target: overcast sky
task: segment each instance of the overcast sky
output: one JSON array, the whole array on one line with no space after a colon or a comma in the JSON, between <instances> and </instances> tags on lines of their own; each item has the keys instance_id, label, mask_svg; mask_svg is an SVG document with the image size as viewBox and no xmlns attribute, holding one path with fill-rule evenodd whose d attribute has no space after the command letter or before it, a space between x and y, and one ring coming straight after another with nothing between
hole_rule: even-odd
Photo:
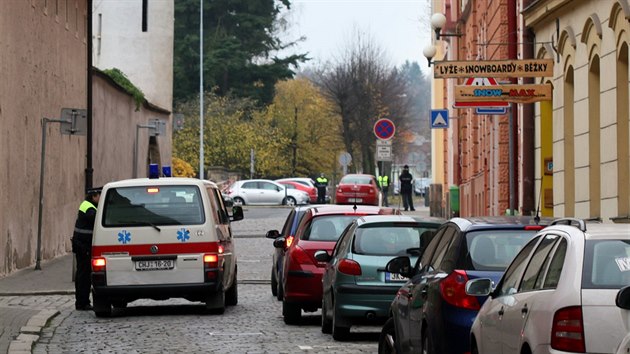
<instances>
[{"instance_id":1,"label":"overcast sky","mask_svg":"<svg viewBox=\"0 0 630 354\"><path fill-rule=\"evenodd\" d=\"M422 54L422 49L430 42L430 28L428 19L430 15L430 0L292 0L288 19L291 26L285 36L286 40L293 40L302 36L307 38L295 49L299 52L309 52L312 60L308 65L337 59L351 39L355 29L369 35L377 45L384 49L389 60L395 65L402 65L406 60L419 62L422 70L426 70L426 60Z\"/></svg>"}]
</instances>

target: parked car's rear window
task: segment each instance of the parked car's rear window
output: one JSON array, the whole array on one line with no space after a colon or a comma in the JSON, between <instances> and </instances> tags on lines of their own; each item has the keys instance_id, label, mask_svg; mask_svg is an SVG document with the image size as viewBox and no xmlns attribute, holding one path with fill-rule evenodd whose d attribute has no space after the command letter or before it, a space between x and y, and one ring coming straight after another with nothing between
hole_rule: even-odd
<instances>
[{"instance_id":1,"label":"parked car's rear window","mask_svg":"<svg viewBox=\"0 0 630 354\"><path fill-rule=\"evenodd\" d=\"M353 252L357 254L370 255L383 255L387 256L402 255L406 255L408 249L421 249L427 246L421 244L421 235L426 231L433 231L436 229L429 229L417 226L403 225L390 225L377 225L370 227L362 227L358 228L354 239Z\"/></svg>"},{"instance_id":2,"label":"parked car's rear window","mask_svg":"<svg viewBox=\"0 0 630 354\"><path fill-rule=\"evenodd\" d=\"M106 227L120 227L154 225L189 225L204 224L205 218L198 186L184 185L150 186L122 187L108 190L103 206L103 217L102 225Z\"/></svg>"},{"instance_id":3,"label":"parked car's rear window","mask_svg":"<svg viewBox=\"0 0 630 354\"><path fill-rule=\"evenodd\" d=\"M340 184L371 184L371 177L363 176L346 176L341 179Z\"/></svg>"},{"instance_id":4,"label":"parked car's rear window","mask_svg":"<svg viewBox=\"0 0 630 354\"><path fill-rule=\"evenodd\" d=\"M583 272L582 287L586 289L617 289L630 284L630 241L626 240L587 240L585 247L585 255L583 267Z\"/></svg>"},{"instance_id":5,"label":"parked car's rear window","mask_svg":"<svg viewBox=\"0 0 630 354\"><path fill-rule=\"evenodd\" d=\"M467 233L466 238L469 256L472 263L473 270L490 271L504 271L516 255L527 242L534 237L537 231L531 230L482 230Z\"/></svg>"},{"instance_id":6,"label":"parked car's rear window","mask_svg":"<svg viewBox=\"0 0 630 354\"><path fill-rule=\"evenodd\" d=\"M302 240L319 241L337 241L341 234L350 223L359 217L358 215L328 215L322 216L314 217L301 238Z\"/></svg>"}]
</instances>

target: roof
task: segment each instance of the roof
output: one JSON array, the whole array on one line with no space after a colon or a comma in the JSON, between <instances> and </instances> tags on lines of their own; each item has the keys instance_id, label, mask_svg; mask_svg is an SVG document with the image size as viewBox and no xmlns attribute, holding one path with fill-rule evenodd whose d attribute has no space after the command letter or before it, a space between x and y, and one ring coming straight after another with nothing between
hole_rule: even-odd
<instances>
[{"instance_id":1,"label":"roof","mask_svg":"<svg viewBox=\"0 0 630 354\"><path fill-rule=\"evenodd\" d=\"M630 240L630 224L594 223L586 223L585 239L599 240L610 239L623 239ZM570 234L575 234L575 231L580 229L575 225L558 224L551 226L552 229L565 231Z\"/></svg>"},{"instance_id":2,"label":"roof","mask_svg":"<svg viewBox=\"0 0 630 354\"><path fill-rule=\"evenodd\" d=\"M327 204L325 205L321 205L311 208L314 216L317 215L331 215L347 213L359 213L378 214L384 211L394 211L394 208L383 207L364 205L356 205L356 211L355 206L351 205L341 205Z\"/></svg>"},{"instance_id":3,"label":"roof","mask_svg":"<svg viewBox=\"0 0 630 354\"><path fill-rule=\"evenodd\" d=\"M201 180L196 178L176 177L165 177L161 178L157 178L153 179L145 178L128 179L110 182L105 185L103 189L124 187L143 186L168 185L180 185L185 184L198 185L202 185L216 187L216 185L214 182L207 180Z\"/></svg>"},{"instance_id":4,"label":"roof","mask_svg":"<svg viewBox=\"0 0 630 354\"><path fill-rule=\"evenodd\" d=\"M482 217L470 217L464 218L458 217L450 219L449 222L452 222L458 225L461 230L467 231L477 229L508 228L517 229L527 225L540 225L545 226L550 224L553 219L549 218L541 218L538 224L533 217L527 216L484 216Z\"/></svg>"},{"instance_id":5,"label":"roof","mask_svg":"<svg viewBox=\"0 0 630 354\"><path fill-rule=\"evenodd\" d=\"M363 216L358 219L359 225L374 223L388 222L389 223L429 223L437 225L441 225L444 221L437 218L429 218L415 217L403 215L366 215L368 216Z\"/></svg>"}]
</instances>

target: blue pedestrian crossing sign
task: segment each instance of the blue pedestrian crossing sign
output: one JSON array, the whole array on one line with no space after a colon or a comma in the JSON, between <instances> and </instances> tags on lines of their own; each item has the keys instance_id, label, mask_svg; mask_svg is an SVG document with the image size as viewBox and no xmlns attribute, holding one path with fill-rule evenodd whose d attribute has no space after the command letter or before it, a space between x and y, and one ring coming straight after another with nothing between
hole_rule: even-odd
<instances>
[{"instance_id":1,"label":"blue pedestrian crossing sign","mask_svg":"<svg viewBox=\"0 0 630 354\"><path fill-rule=\"evenodd\" d=\"M447 128L449 127L448 110L446 109L439 109L435 110L431 110L431 129Z\"/></svg>"}]
</instances>

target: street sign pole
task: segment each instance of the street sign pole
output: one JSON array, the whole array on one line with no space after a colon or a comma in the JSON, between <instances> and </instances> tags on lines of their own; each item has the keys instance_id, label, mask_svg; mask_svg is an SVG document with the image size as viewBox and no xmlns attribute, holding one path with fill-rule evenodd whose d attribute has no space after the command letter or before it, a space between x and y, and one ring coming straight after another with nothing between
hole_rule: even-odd
<instances>
[{"instance_id":1,"label":"street sign pole","mask_svg":"<svg viewBox=\"0 0 630 354\"><path fill-rule=\"evenodd\" d=\"M508 139L509 149L509 192L509 215L513 215L516 208L515 203L515 197L516 191L514 179L515 174L514 149L514 143L513 124L514 106L512 102L508 108L509 112L508 121L508 127L509 135Z\"/></svg>"}]
</instances>

